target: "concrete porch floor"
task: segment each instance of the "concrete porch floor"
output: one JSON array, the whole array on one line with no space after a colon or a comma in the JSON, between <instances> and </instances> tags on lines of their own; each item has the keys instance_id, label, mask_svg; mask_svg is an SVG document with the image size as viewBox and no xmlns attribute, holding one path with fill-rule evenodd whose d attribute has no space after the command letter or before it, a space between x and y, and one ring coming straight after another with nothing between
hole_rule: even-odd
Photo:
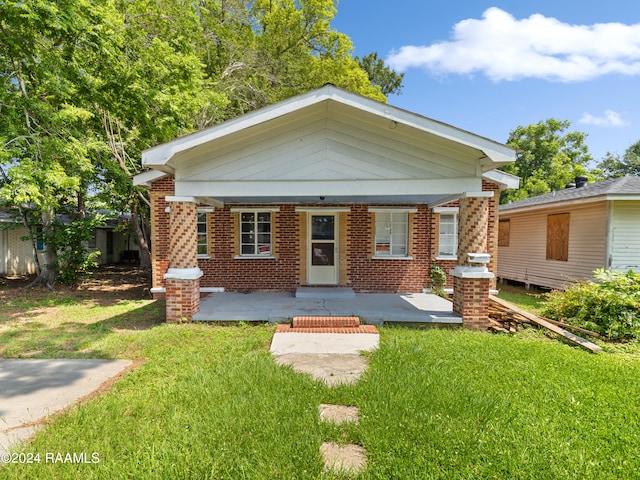
<instances>
[{"instance_id":1,"label":"concrete porch floor","mask_svg":"<svg viewBox=\"0 0 640 480\"><path fill-rule=\"evenodd\" d=\"M274 323L290 322L293 316L359 316L362 322L371 324L396 323L414 323L452 325L462 325L462 318L452 312L452 302L435 295L422 293L397 294L358 293L352 298L296 298L293 292L224 292L209 294L201 299L200 311L193 317L193 321L266 321Z\"/></svg>"}]
</instances>

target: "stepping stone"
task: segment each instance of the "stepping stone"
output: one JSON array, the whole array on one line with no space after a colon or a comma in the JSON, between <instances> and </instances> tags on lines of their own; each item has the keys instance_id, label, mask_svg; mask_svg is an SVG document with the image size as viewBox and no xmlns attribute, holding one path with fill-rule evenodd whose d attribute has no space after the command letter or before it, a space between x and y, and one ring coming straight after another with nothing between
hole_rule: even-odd
<instances>
[{"instance_id":1,"label":"stepping stone","mask_svg":"<svg viewBox=\"0 0 640 480\"><path fill-rule=\"evenodd\" d=\"M354 444L340 445L330 442L326 442L321 445L320 449L326 469L332 470L336 473L346 473L355 474L363 472L367 466L366 451L363 447Z\"/></svg>"},{"instance_id":2,"label":"stepping stone","mask_svg":"<svg viewBox=\"0 0 640 480\"><path fill-rule=\"evenodd\" d=\"M353 406L349 406L326 404L320 404L319 408L320 420L338 424L350 422L354 423L358 423L359 419L359 409Z\"/></svg>"}]
</instances>

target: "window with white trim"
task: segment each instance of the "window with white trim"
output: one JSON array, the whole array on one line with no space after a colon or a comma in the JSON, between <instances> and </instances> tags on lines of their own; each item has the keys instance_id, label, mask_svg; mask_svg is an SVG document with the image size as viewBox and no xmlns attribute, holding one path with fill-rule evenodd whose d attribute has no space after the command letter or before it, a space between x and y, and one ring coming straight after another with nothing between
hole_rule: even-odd
<instances>
[{"instance_id":1,"label":"window with white trim","mask_svg":"<svg viewBox=\"0 0 640 480\"><path fill-rule=\"evenodd\" d=\"M439 244L438 257L449 257L453 258L457 256L458 238L458 213L439 213Z\"/></svg>"},{"instance_id":2,"label":"window with white trim","mask_svg":"<svg viewBox=\"0 0 640 480\"><path fill-rule=\"evenodd\" d=\"M272 237L271 212L240 212L240 256L272 256Z\"/></svg>"},{"instance_id":3,"label":"window with white trim","mask_svg":"<svg viewBox=\"0 0 640 480\"><path fill-rule=\"evenodd\" d=\"M381 212L379 211L375 213L375 227L376 231L375 240L375 256L406 257L408 254L408 212Z\"/></svg>"},{"instance_id":4,"label":"window with white trim","mask_svg":"<svg viewBox=\"0 0 640 480\"><path fill-rule=\"evenodd\" d=\"M208 235L207 212L198 212L197 217L197 253L199 257L208 256Z\"/></svg>"}]
</instances>

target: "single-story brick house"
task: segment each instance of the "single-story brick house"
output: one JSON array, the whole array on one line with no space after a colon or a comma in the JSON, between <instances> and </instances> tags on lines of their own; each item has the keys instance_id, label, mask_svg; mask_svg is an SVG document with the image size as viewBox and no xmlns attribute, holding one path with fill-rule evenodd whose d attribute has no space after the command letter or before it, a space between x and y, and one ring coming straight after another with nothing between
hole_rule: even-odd
<instances>
[{"instance_id":1,"label":"single-story brick house","mask_svg":"<svg viewBox=\"0 0 640 480\"><path fill-rule=\"evenodd\" d=\"M454 308L468 328L485 326L489 290L495 283L498 191L517 186L517 179L494 169L515 160L515 151L505 145L395 107L328 85L143 152L142 162L149 170L137 176L134 183L150 188L152 215L153 294L167 296L167 321L189 318L199 309L200 291L289 290L302 286L348 286L359 292L421 292L429 283L429 270L434 261L450 271L450 283L454 290Z\"/></svg>"},{"instance_id":2,"label":"single-story brick house","mask_svg":"<svg viewBox=\"0 0 640 480\"><path fill-rule=\"evenodd\" d=\"M563 190L549 193L500 206L498 278L562 290L577 280L592 279L594 270L602 268L615 271L640 271L640 177L621 177L588 184L585 177L577 177L576 183Z\"/></svg>"}]
</instances>

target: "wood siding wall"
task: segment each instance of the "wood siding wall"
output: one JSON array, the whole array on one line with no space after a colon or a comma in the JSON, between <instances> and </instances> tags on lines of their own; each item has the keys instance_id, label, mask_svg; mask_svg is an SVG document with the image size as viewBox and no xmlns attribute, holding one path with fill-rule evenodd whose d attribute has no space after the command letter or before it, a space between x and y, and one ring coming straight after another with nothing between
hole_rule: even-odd
<instances>
[{"instance_id":1,"label":"wood siding wall","mask_svg":"<svg viewBox=\"0 0 640 480\"><path fill-rule=\"evenodd\" d=\"M607 203L602 202L550 208L518 213L501 212L500 220L509 220L509 246L499 246L498 278L517 281L528 284L561 289L573 280L590 278L594 269L606 267L607 233ZM546 260L547 232L547 217L552 214L570 213L568 261Z\"/></svg>"},{"instance_id":2,"label":"wood siding wall","mask_svg":"<svg viewBox=\"0 0 640 480\"><path fill-rule=\"evenodd\" d=\"M611 209L610 234L609 268L613 270L619 270L626 271L631 269L640 273L640 201L612 201Z\"/></svg>"}]
</instances>

